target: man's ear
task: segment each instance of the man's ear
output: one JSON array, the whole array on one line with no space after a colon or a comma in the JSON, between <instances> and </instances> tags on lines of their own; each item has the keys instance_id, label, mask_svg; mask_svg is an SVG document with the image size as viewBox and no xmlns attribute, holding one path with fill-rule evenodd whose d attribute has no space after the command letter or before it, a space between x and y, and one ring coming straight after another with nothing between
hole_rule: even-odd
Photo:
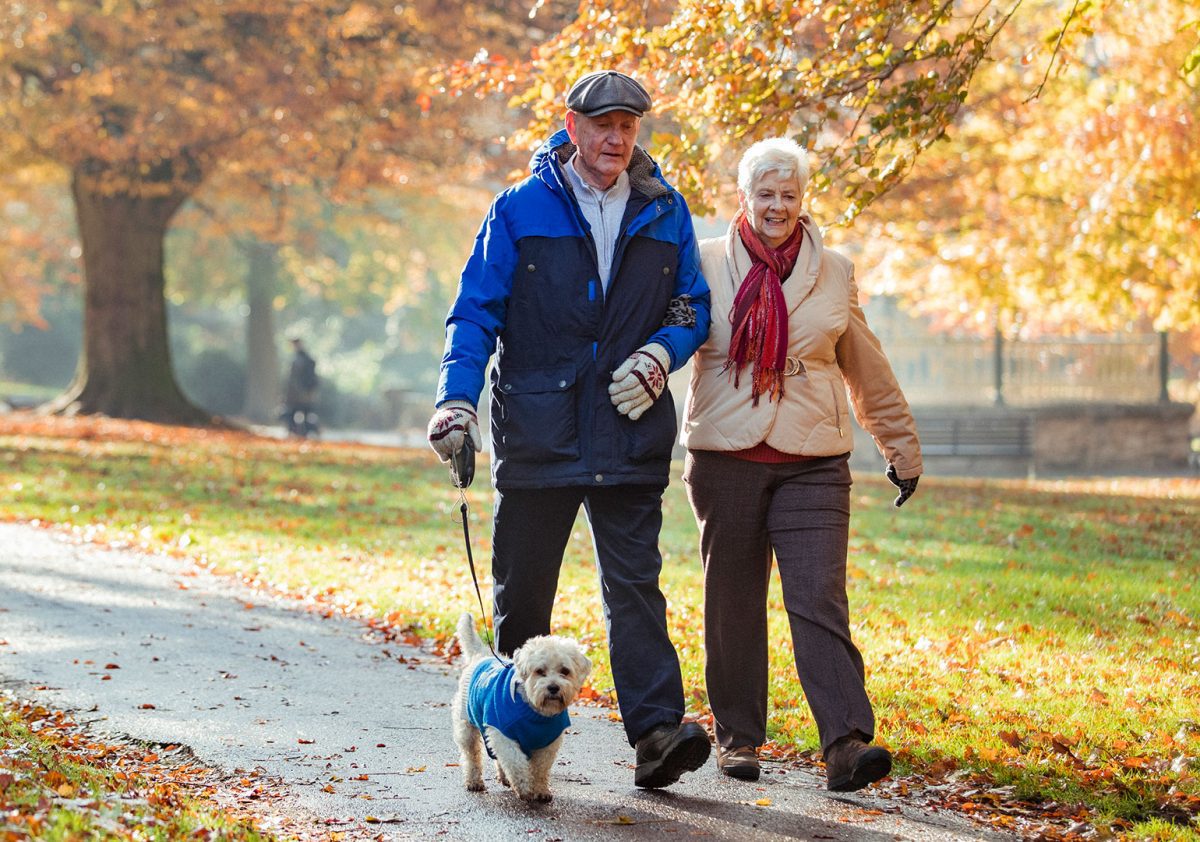
<instances>
[{"instance_id":1,"label":"man's ear","mask_svg":"<svg viewBox=\"0 0 1200 842\"><path fill-rule=\"evenodd\" d=\"M570 139L572 143L577 145L576 122L576 115L574 111L567 110L565 121L565 125Z\"/></svg>"}]
</instances>

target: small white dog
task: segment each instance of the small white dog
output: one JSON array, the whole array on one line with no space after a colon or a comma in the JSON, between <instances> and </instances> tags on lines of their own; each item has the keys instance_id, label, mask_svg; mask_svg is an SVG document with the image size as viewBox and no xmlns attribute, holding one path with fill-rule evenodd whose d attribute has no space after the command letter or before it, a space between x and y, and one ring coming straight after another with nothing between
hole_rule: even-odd
<instances>
[{"instance_id":1,"label":"small white dog","mask_svg":"<svg viewBox=\"0 0 1200 842\"><path fill-rule=\"evenodd\" d=\"M578 694L591 670L591 663L577 641L557 636L538 636L527 641L515 652L512 663L495 658L476 632L473 617L465 612L456 627L465 662L451 710L454 738L460 750L464 782L468 791L485 791L482 755L484 748L495 761L500 784L511 787L525 801L549 802L552 798L548 774L562 742L562 734L570 721L566 710Z\"/></svg>"}]
</instances>

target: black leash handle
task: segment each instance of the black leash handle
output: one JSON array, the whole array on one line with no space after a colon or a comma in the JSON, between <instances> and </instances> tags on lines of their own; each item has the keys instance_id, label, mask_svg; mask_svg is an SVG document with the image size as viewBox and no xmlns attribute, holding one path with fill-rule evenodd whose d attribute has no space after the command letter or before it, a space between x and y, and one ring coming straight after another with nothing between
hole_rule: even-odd
<instances>
[{"instance_id":1,"label":"black leash handle","mask_svg":"<svg viewBox=\"0 0 1200 842\"><path fill-rule=\"evenodd\" d=\"M470 435L464 435L463 445L451 456L450 465L450 473L451 481L455 488L463 490L470 486L474 478L475 466L475 451Z\"/></svg>"}]
</instances>

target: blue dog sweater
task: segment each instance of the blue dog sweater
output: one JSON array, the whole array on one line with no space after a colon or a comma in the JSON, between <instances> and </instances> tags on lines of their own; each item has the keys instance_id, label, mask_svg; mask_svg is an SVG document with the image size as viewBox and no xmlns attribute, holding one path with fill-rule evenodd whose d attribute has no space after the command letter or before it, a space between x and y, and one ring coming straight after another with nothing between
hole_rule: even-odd
<instances>
[{"instance_id":1,"label":"blue dog sweater","mask_svg":"<svg viewBox=\"0 0 1200 842\"><path fill-rule=\"evenodd\" d=\"M496 758L487 740L483 725L494 728L518 744L526 756L553 743L570 724L569 714L565 710L553 716L542 715L517 693L519 683L513 663L488 658L477 665L471 677L466 705L468 719L484 736L484 741L489 757Z\"/></svg>"}]
</instances>

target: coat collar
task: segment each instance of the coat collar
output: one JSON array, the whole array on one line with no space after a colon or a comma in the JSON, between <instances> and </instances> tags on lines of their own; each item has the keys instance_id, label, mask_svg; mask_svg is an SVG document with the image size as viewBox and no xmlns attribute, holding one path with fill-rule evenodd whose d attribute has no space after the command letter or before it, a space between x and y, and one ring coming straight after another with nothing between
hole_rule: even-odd
<instances>
[{"instance_id":1,"label":"coat collar","mask_svg":"<svg viewBox=\"0 0 1200 842\"><path fill-rule=\"evenodd\" d=\"M651 199L657 199L667 194L669 189L661 177L658 166L648 153L640 146L635 146L630 162L626 169L632 189ZM531 160L531 169L536 176L551 161L556 162L560 167L564 167L576 149L565 129L560 129L540 147Z\"/></svg>"},{"instance_id":2,"label":"coat collar","mask_svg":"<svg viewBox=\"0 0 1200 842\"><path fill-rule=\"evenodd\" d=\"M790 315L812 291L816 283L820 268L824 249L820 229L807 211L802 211L798 221L805 233L797 260L791 274L784 281L782 287L786 308ZM735 294L752 266L752 260L739 235L735 224L731 222L726 234L725 253L726 263Z\"/></svg>"}]
</instances>

